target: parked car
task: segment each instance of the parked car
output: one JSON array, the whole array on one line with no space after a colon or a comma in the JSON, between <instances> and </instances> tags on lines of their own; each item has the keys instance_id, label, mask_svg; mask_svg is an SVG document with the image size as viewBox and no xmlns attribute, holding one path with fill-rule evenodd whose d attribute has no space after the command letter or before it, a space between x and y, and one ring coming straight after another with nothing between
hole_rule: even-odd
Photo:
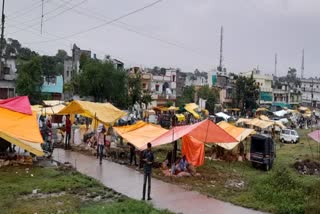
<instances>
[{"instance_id":1,"label":"parked car","mask_svg":"<svg viewBox=\"0 0 320 214\"><path fill-rule=\"evenodd\" d=\"M267 171L272 168L274 159L276 158L276 145L273 140L271 136L263 134L256 134L251 137L250 159L254 168L255 167L261 166Z\"/></svg>"},{"instance_id":2,"label":"parked car","mask_svg":"<svg viewBox=\"0 0 320 214\"><path fill-rule=\"evenodd\" d=\"M280 134L280 141L282 142L293 143L291 144L295 143L298 143L300 138L298 134L295 130L291 129L283 129Z\"/></svg>"}]
</instances>

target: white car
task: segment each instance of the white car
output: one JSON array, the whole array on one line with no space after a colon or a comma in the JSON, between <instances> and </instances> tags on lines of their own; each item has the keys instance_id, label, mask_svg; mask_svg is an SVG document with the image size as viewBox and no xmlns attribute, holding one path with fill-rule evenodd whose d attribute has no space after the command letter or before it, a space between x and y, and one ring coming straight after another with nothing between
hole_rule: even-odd
<instances>
[{"instance_id":1,"label":"white car","mask_svg":"<svg viewBox=\"0 0 320 214\"><path fill-rule=\"evenodd\" d=\"M298 133L294 130L290 129L283 129L280 134L280 141L282 142L293 143L291 144L295 143L298 143L299 141L299 137Z\"/></svg>"}]
</instances>

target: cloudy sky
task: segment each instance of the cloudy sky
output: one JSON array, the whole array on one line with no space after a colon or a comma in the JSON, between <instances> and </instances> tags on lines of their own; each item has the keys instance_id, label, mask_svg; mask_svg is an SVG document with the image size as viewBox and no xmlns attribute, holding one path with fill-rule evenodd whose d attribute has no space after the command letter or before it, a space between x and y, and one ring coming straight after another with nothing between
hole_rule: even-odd
<instances>
[{"instance_id":1,"label":"cloudy sky","mask_svg":"<svg viewBox=\"0 0 320 214\"><path fill-rule=\"evenodd\" d=\"M268 74L274 73L274 54L278 53L278 74L285 75L289 67L296 67L300 76L302 49L305 48L305 76L320 76L319 66L320 62L320 0L314 0L163 0L153 6L110 24L104 24L109 21L152 3L157 0L44 0L43 32L40 34L41 18L41 0L7 0L5 8L6 19L5 36L17 39L25 46L32 48L42 54L52 55L56 53L58 49L65 49L70 53L71 46L74 42L83 49L89 49L100 57L108 54L125 62L126 66L161 67L176 67L188 72L197 68L207 71L217 67L219 60L219 50L220 26L224 26L224 65L228 71L237 73L247 71L258 66L261 71Z\"/></svg>"}]
</instances>

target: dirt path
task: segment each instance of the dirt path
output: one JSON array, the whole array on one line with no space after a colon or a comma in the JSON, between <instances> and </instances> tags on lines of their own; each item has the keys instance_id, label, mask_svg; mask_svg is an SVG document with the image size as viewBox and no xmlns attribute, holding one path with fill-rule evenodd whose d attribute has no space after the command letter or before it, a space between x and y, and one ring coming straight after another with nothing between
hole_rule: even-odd
<instances>
[{"instance_id":1,"label":"dirt path","mask_svg":"<svg viewBox=\"0 0 320 214\"><path fill-rule=\"evenodd\" d=\"M94 157L88 156L78 153L60 149L56 149L54 153L54 159L61 162L70 162L78 171L94 178L102 182L106 186L113 189L118 192L135 199L141 199L142 193L143 175L139 172L122 165L105 160L104 160L102 165L99 165L98 160ZM229 214L249 214L262 213L254 210L244 208L225 202L211 198L194 191L188 191L176 185L170 184L153 178L151 182L152 184L152 192L151 197L153 198L152 203L155 207L162 209L167 209L176 213L192 214L196 213L200 214L210 213Z\"/></svg>"}]
</instances>

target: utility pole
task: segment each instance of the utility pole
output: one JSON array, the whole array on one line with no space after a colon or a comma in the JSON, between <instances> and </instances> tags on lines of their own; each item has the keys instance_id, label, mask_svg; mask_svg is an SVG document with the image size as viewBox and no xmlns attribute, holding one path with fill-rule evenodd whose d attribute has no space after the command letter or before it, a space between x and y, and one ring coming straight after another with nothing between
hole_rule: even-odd
<instances>
[{"instance_id":1,"label":"utility pole","mask_svg":"<svg viewBox=\"0 0 320 214\"><path fill-rule=\"evenodd\" d=\"M223 26L221 26L220 39L220 55L219 64L218 71L222 72L223 69L222 69L223 53Z\"/></svg>"},{"instance_id":2,"label":"utility pole","mask_svg":"<svg viewBox=\"0 0 320 214\"><path fill-rule=\"evenodd\" d=\"M5 19L4 10L5 0L3 0L2 3L2 12L1 25L2 23L1 27L1 31L0 46L0 79L3 79L3 74L4 76L2 62L3 56L4 36L4 27Z\"/></svg>"},{"instance_id":3,"label":"utility pole","mask_svg":"<svg viewBox=\"0 0 320 214\"><path fill-rule=\"evenodd\" d=\"M302 49L302 58L301 71L301 79L305 78L304 77L304 49Z\"/></svg>"},{"instance_id":4,"label":"utility pole","mask_svg":"<svg viewBox=\"0 0 320 214\"><path fill-rule=\"evenodd\" d=\"M44 0L42 0L42 8L41 21L41 27L40 32L42 36L43 26L43 20L44 14L43 16L44 4Z\"/></svg>"},{"instance_id":5,"label":"utility pole","mask_svg":"<svg viewBox=\"0 0 320 214\"><path fill-rule=\"evenodd\" d=\"M277 77L277 52L275 55L275 67L274 70L275 68L274 72L274 76Z\"/></svg>"}]
</instances>

